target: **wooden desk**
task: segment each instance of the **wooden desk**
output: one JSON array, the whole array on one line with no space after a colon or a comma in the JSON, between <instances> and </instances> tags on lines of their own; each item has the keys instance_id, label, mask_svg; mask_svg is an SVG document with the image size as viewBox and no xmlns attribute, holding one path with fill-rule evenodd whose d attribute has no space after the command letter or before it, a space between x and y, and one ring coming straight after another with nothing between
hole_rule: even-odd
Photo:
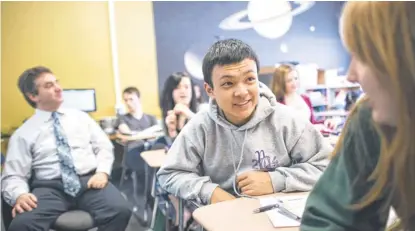
<instances>
[{"instance_id":1,"label":"wooden desk","mask_svg":"<svg viewBox=\"0 0 415 231\"><path fill-rule=\"evenodd\" d=\"M108 136L108 137L111 141L114 140L118 139L116 134L111 134L106 136Z\"/></svg>"},{"instance_id":2,"label":"wooden desk","mask_svg":"<svg viewBox=\"0 0 415 231\"><path fill-rule=\"evenodd\" d=\"M154 139L156 138L164 135L164 132L156 132L154 133L139 133L134 135L130 135L116 134L110 135L109 138L113 140L114 139L120 139L125 141L129 141L146 140Z\"/></svg>"},{"instance_id":3,"label":"wooden desk","mask_svg":"<svg viewBox=\"0 0 415 231\"><path fill-rule=\"evenodd\" d=\"M266 231L274 231L278 230L285 231L299 231L299 227L281 228L274 228L266 213L253 214L253 210L261 206L260 205L259 199L239 198L234 200L219 203L201 207L195 210L193 214L194 219L208 231L251 231L255 230ZM291 193L283 194L279 193L278 195L294 195Z\"/></svg>"},{"instance_id":4,"label":"wooden desk","mask_svg":"<svg viewBox=\"0 0 415 231\"><path fill-rule=\"evenodd\" d=\"M164 162L167 156L165 150L163 149L158 150L146 151L140 154L144 161L152 168L159 168Z\"/></svg>"}]
</instances>

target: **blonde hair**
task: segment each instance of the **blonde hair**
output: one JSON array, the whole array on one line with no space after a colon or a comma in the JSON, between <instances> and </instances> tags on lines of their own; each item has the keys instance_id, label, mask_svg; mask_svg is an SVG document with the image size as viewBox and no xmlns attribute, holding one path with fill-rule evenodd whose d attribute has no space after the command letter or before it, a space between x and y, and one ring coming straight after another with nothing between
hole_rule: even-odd
<instances>
[{"instance_id":1,"label":"blonde hair","mask_svg":"<svg viewBox=\"0 0 415 231\"><path fill-rule=\"evenodd\" d=\"M286 94L286 81L288 74L295 70L294 66L286 64L282 64L274 70L273 77L270 84L270 88L276 97L277 101L283 99L285 94Z\"/></svg>"},{"instance_id":2,"label":"blonde hair","mask_svg":"<svg viewBox=\"0 0 415 231\"><path fill-rule=\"evenodd\" d=\"M387 2L370 1L366 2L347 2L343 11L341 25L342 38L351 55L374 70L381 84L388 87L396 98L399 111L394 135L391 139L387 138L390 134L379 128L381 139L381 154L375 169L369 179L376 182L358 206L362 208L372 203L381 197L383 192L389 190L395 194L389 196L399 198L396 210L402 222L402 227L406 229L415 227L409 227L411 220L415 214L415 144L414 140L415 136L415 16L415 2Z\"/></svg>"}]
</instances>

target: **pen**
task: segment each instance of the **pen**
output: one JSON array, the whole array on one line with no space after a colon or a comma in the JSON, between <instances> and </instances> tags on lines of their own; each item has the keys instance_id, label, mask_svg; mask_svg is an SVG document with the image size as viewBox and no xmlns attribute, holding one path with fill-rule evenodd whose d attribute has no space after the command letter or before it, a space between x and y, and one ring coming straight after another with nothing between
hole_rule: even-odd
<instances>
[{"instance_id":1,"label":"pen","mask_svg":"<svg viewBox=\"0 0 415 231\"><path fill-rule=\"evenodd\" d=\"M279 207L279 204L274 204L270 205L264 206L254 210L254 213L260 213L268 211Z\"/></svg>"},{"instance_id":2,"label":"pen","mask_svg":"<svg viewBox=\"0 0 415 231\"><path fill-rule=\"evenodd\" d=\"M254 210L254 213L260 213L264 212L277 208L279 209L279 212L286 216L287 216L297 221L300 221L302 217L298 216L285 208L280 204L272 204L274 205L270 205L264 206Z\"/></svg>"},{"instance_id":3,"label":"pen","mask_svg":"<svg viewBox=\"0 0 415 231\"><path fill-rule=\"evenodd\" d=\"M299 221L302 219L300 218L302 217L298 216L285 208L281 206L279 206L279 211L283 214L291 218L292 219L297 220L295 221Z\"/></svg>"}]
</instances>

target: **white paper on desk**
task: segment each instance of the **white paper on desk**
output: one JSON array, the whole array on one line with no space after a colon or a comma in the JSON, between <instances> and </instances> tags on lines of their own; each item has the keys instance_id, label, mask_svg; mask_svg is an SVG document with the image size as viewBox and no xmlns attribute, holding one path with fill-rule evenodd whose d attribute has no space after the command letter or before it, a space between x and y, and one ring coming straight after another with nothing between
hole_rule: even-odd
<instances>
[{"instance_id":1,"label":"white paper on desk","mask_svg":"<svg viewBox=\"0 0 415 231\"><path fill-rule=\"evenodd\" d=\"M154 125L154 126L148 128L144 130L132 133L132 136L139 137L144 137L148 136L148 137L161 135L161 132L163 132L162 128L158 125Z\"/></svg>"},{"instance_id":2,"label":"white paper on desk","mask_svg":"<svg viewBox=\"0 0 415 231\"><path fill-rule=\"evenodd\" d=\"M301 217L303 213L308 195L298 195L294 196L272 196L268 197L260 198L260 203L262 207L268 205L275 204L282 201L282 205L288 210L297 215ZM266 212L274 227L296 227L300 226L300 222L297 221L281 213L280 213L278 209L274 209Z\"/></svg>"},{"instance_id":3,"label":"white paper on desk","mask_svg":"<svg viewBox=\"0 0 415 231\"><path fill-rule=\"evenodd\" d=\"M155 125L153 126L148 128L142 131L142 132L151 133L149 134L153 133L162 132L163 130L163 128L159 125Z\"/></svg>"}]
</instances>

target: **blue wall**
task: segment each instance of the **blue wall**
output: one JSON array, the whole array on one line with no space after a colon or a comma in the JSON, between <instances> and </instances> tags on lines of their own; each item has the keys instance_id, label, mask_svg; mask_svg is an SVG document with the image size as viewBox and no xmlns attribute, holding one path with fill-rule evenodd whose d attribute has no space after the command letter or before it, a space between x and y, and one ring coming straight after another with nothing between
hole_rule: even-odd
<instances>
[{"instance_id":1,"label":"blue wall","mask_svg":"<svg viewBox=\"0 0 415 231\"><path fill-rule=\"evenodd\" d=\"M238 38L250 44L256 51L260 59L261 66L272 65L279 62L288 61L297 61L305 63L315 63L322 68L338 68L341 74L345 72L349 63L349 57L341 43L338 30L338 22L343 2L302 2L312 7L297 15L300 4L290 2L291 10L292 20L291 26L285 22L285 26L290 29L282 36L277 38L268 38L261 35L252 28L237 30L224 30L219 27L222 21L232 15L247 9L249 2L153 2L154 12L158 66L159 84L160 91L169 73L186 70L195 76L200 76L201 70L199 66L207 49L218 39L227 38ZM186 52L193 55L187 60L194 61L186 69L184 58ZM265 5L263 11L264 19L276 17L264 15L270 13L265 11L271 7ZM254 0L261 1L265 4L272 2L281 2L287 6L285 2L280 0ZM246 16L242 18L238 22L250 23L249 18ZM274 28L280 29L283 22L274 22ZM315 31L309 30L313 25Z\"/></svg>"}]
</instances>

